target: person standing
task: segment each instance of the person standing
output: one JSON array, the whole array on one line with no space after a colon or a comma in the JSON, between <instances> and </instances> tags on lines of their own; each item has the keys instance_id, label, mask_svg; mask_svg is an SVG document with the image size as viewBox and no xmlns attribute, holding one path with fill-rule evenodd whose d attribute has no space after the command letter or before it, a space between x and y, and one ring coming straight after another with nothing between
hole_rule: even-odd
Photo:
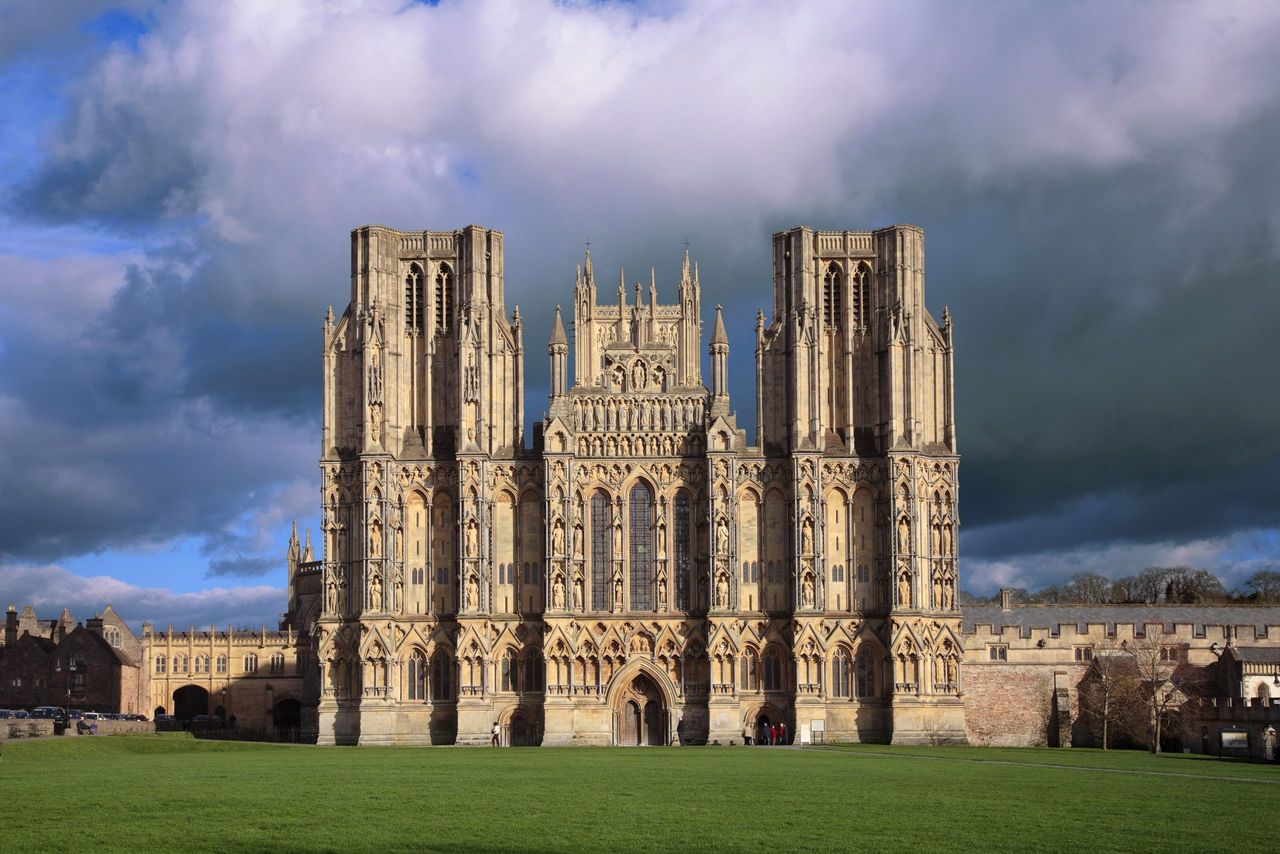
<instances>
[{"instance_id":1,"label":"person standing","mask_svg":"<svg viewBox=\"0 0 1280 854\"><path fill-rule=\"evenodd\" d=\"M679 746L684 748L685 744L685 722L683 716L679 721L677 727L677 735Z\"/></svg>"},{"instance_id":2,"label":"person standing","mask_svg":"<svg viewBox=\"0 0 1280 854\"><path fill-rule=\"evenodd\" d=\"M779 723L779 743L783 745L787 745L787 735L785 721Z\"/></svg>"},{"instance_id":3,"label":"person standing","mask_svg":"<svg viewBox=\"0 0 1280 854\"><path fill-rule=\"evenodd\" d=\"M777 726L771 723L770 728L770 732L769 743L771 746L777 744L777 739L778 733Z\"/></svg>"},{"instance_id":4,"label":"person standing","mask_svg":"<svg viewBox=\"0 0 1280 854\"><path fill-rule=\"evenodd\" d=\"M491 742L492 746L496 747L500 746L500 725L495 721L492 727L492 735Z\"/></svg>"}]
</instances>

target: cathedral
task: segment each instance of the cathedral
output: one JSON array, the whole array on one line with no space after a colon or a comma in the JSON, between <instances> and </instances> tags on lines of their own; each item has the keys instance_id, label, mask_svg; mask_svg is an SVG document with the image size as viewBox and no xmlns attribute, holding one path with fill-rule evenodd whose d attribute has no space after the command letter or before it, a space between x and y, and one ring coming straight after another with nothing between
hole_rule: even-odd
<instances>
[{"instance_id":1,"label":"cathedral","mask_svg":"<svg viewBox=\"0 0 1280 854\"><path fill-rule=\"evenodd\" d=\"M728 390L729 340L717 306L708 343L710 376L704 378L700 280L686 249L673 303L660 303L657 283L598 282L589 249L574 278L570 342L559 308L549 335L550 389L545 416L528 437L524 429L525 324L504 302L503 233L478 226L443 232L364 227L351 232L351 304L325 321L323 434L321 452L322 552L317 560L290 562L290 616L307 639L312 672L303 711L321 744L478 744L587 744L743 743L765 724L783 724L795 738L906 743L964 741L961 617L956 596L957 467L951 319L935 320L925 307L923 231L904 224L868 232L791 229L772 237L772 308L755 317L755 435L738 428Z\"/></svg>"}]
</instances>

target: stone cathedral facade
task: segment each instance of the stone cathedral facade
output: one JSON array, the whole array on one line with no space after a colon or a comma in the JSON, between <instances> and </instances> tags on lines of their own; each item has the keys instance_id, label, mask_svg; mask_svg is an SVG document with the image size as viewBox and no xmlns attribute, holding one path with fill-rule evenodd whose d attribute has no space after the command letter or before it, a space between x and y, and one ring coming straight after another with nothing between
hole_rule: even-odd
<instances>
[{"instance_id":1,"label":"stone cathedral facade","mask_svg":"<svg viewBox=\"0 0 1280 854\"><path fill-rule=\"evenodd\" d=\"M961 620L956 595L957 473L950 318L937 322L925 308L923 231L910 225L841 233L798 228L773 235L773 308L755 321L756 435L738 428L727 389L729 343L718 306L709 342L703 342L699 273L686 252L673 303L660 302L656 283L598 282L589 251L574 280L571 347L559 309L549 336L550 400L533 436L524 435L525 325L504 299L503 233L474 225L455 231L403 231L369 225L351 233L351 305L325 322L321 556L305 582L320 591L306 627L319 676L314 695L319 743L484 743L497 725L505 744L660 744L676 738L739 742L766 721L834 740L910 742L964 740ZM710 351L710 377L702 376L703 346Z\"/></svg>"}]
</instances>

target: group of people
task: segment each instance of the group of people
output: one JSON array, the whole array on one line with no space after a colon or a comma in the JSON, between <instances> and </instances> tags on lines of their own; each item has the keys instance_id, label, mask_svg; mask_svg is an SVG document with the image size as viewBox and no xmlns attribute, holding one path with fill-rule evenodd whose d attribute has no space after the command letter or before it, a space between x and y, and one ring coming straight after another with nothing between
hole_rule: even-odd
<instances>
[{"instance_id":1,"label":"group of people","mask_svg":"<svg viewBox=\"0 0 1280 854\"><path fill-rule=\"evenodd\" d=\"M761 719L757 726L754 738L755 746L786 745L788 736L785 721L773 724ZM743 729L744 745L749 746L753 745L753 737L750 729Z\"/></svg>"}]
</instances>

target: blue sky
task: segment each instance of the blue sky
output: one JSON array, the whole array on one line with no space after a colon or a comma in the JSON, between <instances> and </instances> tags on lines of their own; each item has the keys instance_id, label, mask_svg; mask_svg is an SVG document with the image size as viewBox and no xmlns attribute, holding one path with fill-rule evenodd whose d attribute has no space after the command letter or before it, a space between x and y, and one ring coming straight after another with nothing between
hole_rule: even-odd
<instances>
[{"instance_id":1,"label":"blue sky","mask_svg":"<svg viewBox=\"0 0 1280 854\"><path fill-rule=\"evenodd\" d=\"M316 527L320 322L326 307L347 302L347 231L366 222L440 230L478 221L507 232L508 303L521 305L528 345L526 412L542 412L547 371L540 344L589 238L598 271L656 267L660 291L671 296L685 238L701 265L705 308L724 303L731 340L731 391L742 422L753 418L752 331L756 307L769 305L768 234L793 225L862 229L908 220L927 229L928 299L935 316L948 304L956 322L964 587L1041 586L1086 570L1121 576L1154 564L1209 567L1235 586L1255 570L1280 568L1280 457L1271 342L1280 301L1280 11L1274 4L808 3L309 3L0 3L0 520L0 600L84 615L110 601L131 621L269 623L283 607L283 553L291 522Z\"/></svg>"}]
</instances>

